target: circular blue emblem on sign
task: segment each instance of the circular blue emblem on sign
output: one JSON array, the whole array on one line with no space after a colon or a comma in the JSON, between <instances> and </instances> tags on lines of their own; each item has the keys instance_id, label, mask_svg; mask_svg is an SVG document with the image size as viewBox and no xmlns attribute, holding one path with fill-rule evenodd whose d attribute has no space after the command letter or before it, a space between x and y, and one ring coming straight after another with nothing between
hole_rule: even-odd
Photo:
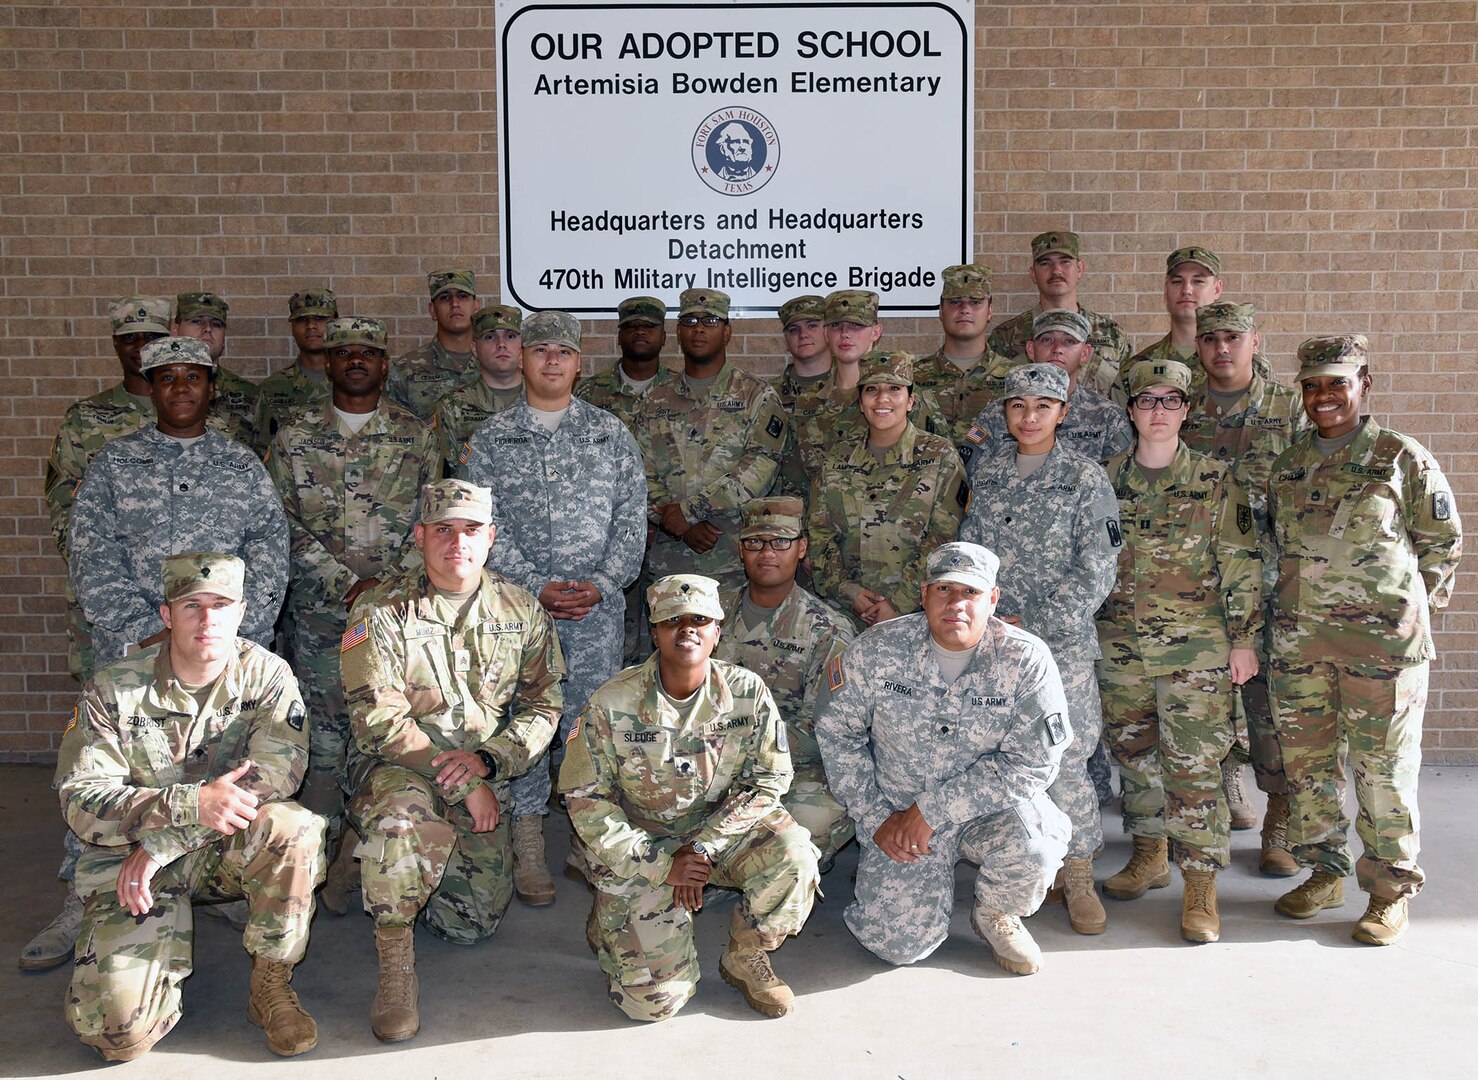
<instances>
[{"instance_id":1,"label":"circular blue emblem on sign","mask_svg":"<svg viewBox=\"0 0 1478 1080\"><path fill-rule=\"evenodd\" d=\"M694 167L700 179L711 189L724 195L739 196L751 194L763 187L775 175L780 159L780 146L775 128L762 114L742 106L731 106L714 111L702 120L694 133L691 150Z\"/></svg>"}]
</instances>

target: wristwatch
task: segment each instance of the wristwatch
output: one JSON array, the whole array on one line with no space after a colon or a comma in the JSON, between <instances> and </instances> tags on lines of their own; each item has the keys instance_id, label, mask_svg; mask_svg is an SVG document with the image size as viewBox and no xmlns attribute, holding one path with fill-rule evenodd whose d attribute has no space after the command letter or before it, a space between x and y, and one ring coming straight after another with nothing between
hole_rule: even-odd
<instances>
[{"instance_id":1,"label":"wristwatch","mask_svg":"<svg viewBox=\"0 0 1478 1080\"><path fill-rule=\"evenodd\" d=\"M701 841L694 841L691 846L694 853L706 859L710 862L714 861L712 849Z\"/></svg>"},{"instance_id":2,"label":"wristwatch","mask_svg":"<svg viewBox=\"0 0 1478 1080\"><path fill-rule=\"evenodd\" d=\"M497 763L495 758L486 750L480 749L476 751L477 756L488 770L488 775L483 779L489 782L494 780L497 774Z\"/></svg>"}]
</instances>

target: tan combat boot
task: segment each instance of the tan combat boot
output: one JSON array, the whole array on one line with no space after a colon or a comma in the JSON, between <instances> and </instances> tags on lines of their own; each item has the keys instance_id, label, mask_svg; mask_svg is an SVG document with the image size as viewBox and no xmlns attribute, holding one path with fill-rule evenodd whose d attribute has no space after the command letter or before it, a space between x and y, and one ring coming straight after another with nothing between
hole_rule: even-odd
<instances>
[{"instance_id":1,"label":"tan combat boot","mask_svg":"<svg viewBox=\"0 0 1478 1080\"><path fill-rule=\"evenodd\" d=\"M381 1041L394 1042L410 1039L419 1032L418 998L419 989L414 967L414 927L377 927L374 932L379 962L379 980L371 1011L372 1031Z\"/></svg>"},{"instance_id":2,"label":"tan combat boot","mask_svg":"<svg viewBox=\"0 0 1478 1080\"><path fill-rule=\"evenodd\" d=\"M755 929L748 926L737 907L731 916L730 939L720 961L721 974L724 981L742 992L748 1004L759 1013L772 1018L781 1017L793 1011L795 998L789 986L775 975L768 954L778 947L778 942L772 943Z\"/></svg>"},{"instance_id":3,"label":"tan combat boot","mask_svg":"<svg viewBox=\"0 0 1478 1080\"><path fill-rule=\"evenodd\" d=\"M253 955L248 1006L248 1019L263 1029L270 1050L280 1056L296 1056L316 1048L318 1037L316 1023L304 1009L291 985L292 965Z\"/></svg>"},{"instance_id":4,"label":"tan combat boot","mask_svg":"<svg viewBox=\"0 0 1478 1080\"><path fill-rule=\"evenodd\" d=\"M323 907L336 915L342 916L347 913L350 896L360 888L361 879L360 864L354 857L359 837L352 828L346 827L339 841L339 847L334 861L330 866L319 894L319 900Z\"/></svg>"},{"instance_id":5,"label":"tan combat boot","mask_svg":"<svg viewBox=\"0 0 1478 1080\"><path fill-rule=\"evenodd\" d=\"M1249 830L1257 825L1257 815L1248 800L1243 781L1244 768L1241 762L1233 755L1229 755L1221 764L1224 793L1228 804L1231 829L1238 831Z\"/></svg>"},{"instance_id":6,"label":"tan combat boot","mask_svg":"<svg viewBox=\"0 0 1478 1080\"><path fill-rule=\"evenodd\" d=\"M556 896L555 885L548 871L546 863L543 829L543 818L537 813L512 818L511 827L514 867L514 889L519 900L531 906L547 906L554 903Z\"/></svg>"},{"instance_id":7,"label":"tan combat boot","mask_svg":"<svg viewBox=\"0 0 1478 1080\"><path fill-rule=\"evenodd\" d=\"M1261 851L1259 859L1259 870L1263 875L1273 877L1295 877L1299 869L1287 838L1289 819L1289 803L1287 794L1270 794L1261 833Z\"/></svg>"},{"instance_id":8,"label":"tan combat boot","mask_svg":"<svg viewBox=\"0 0 1478 1080\"><path fill-rule=\"evenodd\" d=\"M1106 895L1119 900L1130 900L1140 898L1147 890L1167 887L1171 883L1166 839L1134 836L1131 858L1123 870L1107 879L1102 886Z\"/></svg>"},{"instance_id":9,"label":"tan combat boot","mask_svg":"<svg viewBox=\"0 0 1478 1080\"><path fill-rule=\"evenodd\" d=\"M1322 870L1315 870L1307 880L1275 901L1275 910L1288 917L1298 919L1309 919L1323 910L1343 906L1342 878Z\"/></svg>"},{"instance_id":10,"label":"tan combat boot","mask_svg":"<svg viewBox=\"0 0 1478 1080\"><path fill-rule=\"evenodd\" d=\"M1371 945L1381 946L1393 944L1404 935L1409 925L1407 900L1403 898L1389 899L1371 896L1366 911L1352 932L1352 938L1359 942Z\"/></svg>"},{"instance_id":11,"label":"tan combat boot","mask_svg":"<svg viewBox=\"0 0 1478 1080\"><path fill-rule=\"evenodd\" d=\"M1007 971L1024 976L1040 971L1043 961L1041 951L1019 917L983 906L977 901L972 912L971 925L977 935L989 945L998 964Z\"/></svg>"},{"instance_id":12,"label":"tan combat boot","mask_svg":"<svg viewBox=\"0 0 1478 1080\"><path fill-rule=\"evenodd\" d=\"M69 881L62 910L23 947L18 962L21 970L43 970L55 967L71 959L80 932L83 908L73 882Z\"/></svg>"},{"instance_id":13,"label":"tan combat boot","mask_svg":"<svg viewBox=\"0 0 1478 1080\"><path fill-rule=\"evenodd\" d=\"M1219 941L1220 923L1215 884L1216 872L1211 870L1182 870L1184 882L1181 924L1181 935L1186 941L1202 943Z\"/></svg>"},{"instance_id":14,"label":"tan combat boot","mask_svg":"<svg viewBox=\"0 0 1478 1080\"><path fill-rule=\"evenodd\" d=\"M1079 934L1094 935L1103 933L1106 928L1106 913L1095 889L1092 860L1085 858L1070 858L1065 860L1060 879L1063 883L1063 896L1072 929Z\"/></svg>"}]
</instances>

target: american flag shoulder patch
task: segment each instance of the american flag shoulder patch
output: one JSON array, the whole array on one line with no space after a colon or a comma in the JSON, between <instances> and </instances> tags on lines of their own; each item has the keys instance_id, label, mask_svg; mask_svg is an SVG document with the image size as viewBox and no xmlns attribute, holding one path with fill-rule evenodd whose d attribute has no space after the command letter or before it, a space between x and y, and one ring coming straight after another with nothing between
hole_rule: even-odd
<instances>
[{"instance_id":1,"label":"american flag shoulder patch","mask_svg":"<svg viewBox=\"0 0 1478 1080\"><path fill-rule=\"evenodd\" d=\"M988 437L988 432L977 425L972 425L966 433L965 438L978 445L983 443Z\"/></svg>"},{"instance_id":2,"label":"american flag shoulder patch","mask_svg":"<svg viewBox=\"0 0 1478 1080\"><path fill-rule=\"evenodd\" d=\"M74 706L72 717L65 730L64 731L64 738L73 728L77 726L79 719L79 708Z\"/></svg>"},{"instance_id":3,"label":"american flag shoulder patch","mask_svg":"<svg viewBox=\"0 0 1478 1080\"><path fill-rule=\"evenodd\" d=\"M826 671L829 690L834 693L844 686L844 677L841 656L832 658L828 663Z\"/></svg>"},{"instance_id":4,"label":"american flag shoulder patch","mask_svg":"<svg viewBox=\"0 0 1478 1080\"><path fill-rule=\"evenodd\" d=\"M368 634L367 619L362 619L346 630L341 639L341 653L346 652L367 640Z\"/></svg>"},{"instance_id":5,"label":"american flag shoulder patch","mask_svg":"<svg viewBox=\"0 0 1478 1080\"><path fill-rule=\"evenodd\" d=\"M471 449L470 441L466 441L463 445L458 459L460 464L465 464L470 457Z\"/></svg>"}]
</instances>

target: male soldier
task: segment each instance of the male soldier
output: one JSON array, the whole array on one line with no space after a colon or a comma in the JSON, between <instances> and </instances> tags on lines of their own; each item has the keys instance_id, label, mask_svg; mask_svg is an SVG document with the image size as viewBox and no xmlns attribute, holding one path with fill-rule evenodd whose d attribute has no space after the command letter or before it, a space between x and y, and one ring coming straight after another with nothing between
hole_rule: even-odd
<instances>
[{"instance_id":1,"label":"male soldier","mask_svg":"<svg viewBox=\"0 0 1478 1080\"><path fill-rule=\"evenodd\" d=\"M782 405L788 414L790 427L788 443L781 465L779 487L783 491L805 497L809 484L801 459L797 437L803 424L830 404L830 395L835 379L825 331L825 298L818 295L803 295L792 298L779 306L778 315L789 360L775 386Z\"/></svg>"},{"instance_id":2,"label":"male soldier","mask_svg":"<svg viewBox=\"0 0 1478 1080\"><path fill-rule=\"evenodd\" d=\"M259 452L264 453L281 426L289 421L297 409L329 399L330 387L326 372L327 347L325 337L328 322L339 317L335 294L330 289L307 289L293 293L288 302L291 334L298 351L295 361L288 367L269 376L258 385L258 402L253 426Z\"/></svg>"},{"instance_id":3,"label":"male soldier","mask_svg":"<svg viewBox=\"0 0 1478 1080\"><path fill-rule=\"evenodd\" d=\"M395 359L388 378L387 391L391 399L427 421L431 420L437 402L454 388L478 378L478 366L474 356L472 318L478 307L474 270L460 268L432 270L427 277L430 298L427 309L437 328L434 336L417 348Z\"/></svg>"},{"instance_id":4,"label":"male soldier","mask_svg":"<svg viewBox=\"0 0 1478 1080\"><path fill-rule=\"evenodd\" d=\"M435 406L433 423L447 476L455 474L463 459L463 453L472 434L483 421L520 401L523 395L521 334L522 314L517 307L490 305L479 309L473 317L473 349L477 359L479 377L460 385L441 398Z\"/></svg>"},{"instance_id":5,"label":"male soldier","mask_svg":"<svg viewBox=\"0 0 1478 1080\"><path fill-rule=\"evenodd\" d=\"M576 397L615 414L635 435L635 417L641 399L651 387L676 380L676 374L661 366L660 357L666 341L664 302L655 297L635 296L622 300L618 306L617 342L621 357L611 369L579 381Z\"/></svg>"},{"instance_id":6,"label":"male soldier","mask_svg":"<svg viewBox=\"0 0 1478 1080\"><path fill-rule=\"evenodd\" d=\"M1038 291L1038 305L1000 324L990 335L989 347L993 352L1021 363L1026 361L1025 343L1030 337L1036 315L1048 309L1073 309L1088 319L1092 328L1089 340L1093 347L1091 360L1082 373L1082 383L1116 398L1123 391L1117 387L1121 370L1132 351L1129 341L1114 319L1091 311L1077 302L1077 286L1085 270L1085 263L1080 257L1080 239L1076 233L1052 230L1034 237L1031 243L1033 263L1029 276Z\"/></svg>"},{"instance_id":7,"label":"male soldier","mask_svg":"<svg viewBox=\"0 0 1478 1080\"><path fill-rule=\"evenodd\" d=\"M854 639L849 617L796 584L796 572L808 549L803 531L804 503L794 496L771 496L744 504L739 542L747 583L738 594L723 599L728 631L720 638L714 657L749 669L761 677L772 694L784 722L795 775L782 804L809 833L820 854L820 873L829 872L837 852L854 837L853 823L830 792L813 732L816 703L825 666Z\"/></svg>"},{"instance_id":8,"label":"male soldier","mask_svg":"<svg viewBox=\"0 0 1478 1080\"><path fill-rule=\"evenodd\" d=\"M648 554L648 571L654 577L691 570L716 578L725 589L738 589L744 580L735 540L741 503L770 492L786 442L787 423L777 395L766 382L726 362L731 330L728 317L730 297L713 289L689 289L680 296L679 341L685 364L683 376L649 390L637 410L637 439L643 455L649 486L650 520L660 528Z\"/></svg>"},{"instance_id":9,"label":"male soldier","mask_svg":"<svg viewBox=\"0 0 1478 1080\"><path fill-rule=\"evenodd\" d=\"M1032 336L1025 344L1030 363L1049 363L1062 369L1068 376L1069 409L1055 436L1067 448L1100 464L1126 449L1133 442L1133 429L1122 406L1079 380L1080 371L1090 358L1093 346L1090 341L1091 326L1087 318L1074 310L1050 309L1037 315L1032 324ZM1001 403L997 401L985 407L965 436L965 442L977 445L1003 446L1010 437Z\"/></svg>"},{"instance_id":10,"label":"male soldier","mask_svg":"<svg viewBox=\"0 0 1478 1080\"><path fill-rule=\"evenodd\" d=\"M527 399L486 421L471 438L460 473L464 480L491 489L498 540L488 564L533 595L554 620L568 670L556 758L588 697L621 668L625 587L638 577L645 548L647 491L641 456L631 435L616 417L571 395L580 367L581 332L578 319L561 311L542 311L525 321L522 354ZM555 891L545 863L543 825L550 794L549 763L542 758L512 784L512 834L515 892L523 902L538 906L554 903Z\"/></svg>"},{"instance_id":11,"label":"male soldier","mask_svg":"<svg viewBox=\"0 0 1478 1080\"><path fill-rule=\"evenodd\" d=\"M86 904L82 943L66 999L66 1020L81 1040L112 1062L137 1059L169 1032L182 1015L180 983L192 973L192 899L245 899L250 912L242 942L252 957L248 1019L263 1028L271 1051L287 1057L314 1049L318 1030L291 987L292 971L306 950L315 884L322 878L323 820L289 799L301 781L307 757L303 706L287 663L236 634L245 612L244 563L235 556L189 551L163 559L160 617L167 630L164 640L106 668L88 683L59 751L56 780L65 819L87 845L78 867L78 889Z\"/></svg>"},{"instance_id":12,"label":"male soldier","mask_svg":"<svg viewBox=\"0 0 1478 1080\"><path fill-rule=\"evenodd\" d=\"M1260 342L1253 305L1218 302L1197 309L1197 367L1201 379L1193 381L1180 438L1191 449L1227 464L1250 502L1262 546L1264 597L1270 605L1277 578L1277 557L1268 535L1266 493L1273 462L1309 424L1298 392L1256 371ZM1288 787L1268 702L1267 646L1271 623L1269 616L1258 639L1259 671L1239 688L1246 719L1246 732L1237 736L1248 741L1257 786L1269 796L1262 834L1260 869L1269 876L1292 876L1298 872L1287 843ZM1234 753L1221 764L1233 829L1248 829L1257 819L1242 790L1242 763Z\"/></svg>"},{"instance_id":13,"label":"male soldier","mask_svg":"<svg viewBox=\"0 0 1478 1080\"><path fill-rule=\"evenodd\" d=\"M716 581L696 575L674 575L657 580L647 594L657 650L643 665L627 668L592 695L569 741L559 780L573 825L587 847L595 896L586 936L608 979L610 1000L633 1020L661 1021L675 1014L693 994L700 976L691 923L707 883L741 889L720 966L723 979L740 990L752 1008L773 1018L793 1011L795 995L773 972L768 955L803 927L819 884L815 847L780 802L792 778L786 731L770 694L757 674L711 658L723 618Z\"/></svg>"},{"instance_id":14,"label":"male soldier","mask_svg":"<svg viewBox=\"0 0 1478 1080\"><path fill-rule=\"evenodd\" d=\"M421 486L440 477L440 459L432 432L417 417L381 395L388 360L385 325L376 319L349 318L330 321L325 339L331 398L301 410L276 434L266 463L287 515L292 555L288 600L290 657L302 686L309 713L309 768L302 794L303 805L329 819L332 838L340 836L345 794L347 752L352 741L336 648L346 628L349 610L362 592L420 562L411 539ZM346 909L346 892L354 886L353 837L340 844L323 895L324 906L341 915Z\"/></svg>"},{"instance_id":15,"label":"male soldier","mask_svg":"<svg viewBox=\"0 0 1478 1080\"><path fill-rule=\"evenodd\" d=\"M219 363L226 347L228 303L224 298L209 292L189 292L176 295L173 335L200 339L205 343L216 366L215 395L211 410L223 419L227 435L251 446L257 445L254 424L258 401L258 386Z\"/></svg>"},{"instance_id":16,"label":"male soldier","mask_svg":"<svg viewBox=\"0 0 1478 1080\"><path fill-rule=\"evenodd\" d=\"M508 784L544 752L559 720L564 666L552 621L531 594L484 568L494 538L489 491L462 481L442 480L426 486L414 539L425 565L389 581L359 602L340 646L343 681L360 758L352 768L355 791L348 812L359 834L365 910L373 919L380 978L371 1011L372 1031L384 1042L408 1040L420 1030L413 936L417 915L431 932L452 943L472 945L493 935L512 897L509 832L504 813L510 801Z\"/></svg>"},{"instance_id":17,"label":"male soldier","mask_svg":"<svg viewBox=\"0 0 1478 1080\"><path fill-rule=\"evenodd\" d=\"M1061 680L1049 650L1039 638L991 616L998 598L996 556L979 545L953 542L932 552L922 593L923 611L876 625L829 665L815 731L832 789L855 821L862 850L853 901L844 920L862 945L891 964L910 964L926 958L946 939L953 901L955 864L963 858L978 865L971 922L1004 969L1024 976L1040 970L1042 954L1020 920L1038 910L1062 863L1072 825L1046 794L1072 736Z\"/></svg>"},{"instance_id":18,"label":"male soldier","mask_svg":"<svg viewBox=\"0 0 1478 1080\"><path fill-rule=\"evenodd\" d=\"M865 290L837 290L826 297L821 308L824 335L831 364L827 387L808 403L805 416L791 416L792 435L787 457L799 461L799 471L793 466L781 480L784 493L809 498L811 484L816 480L828 451L840 441L861 433L866 427L857 405L861 360L878 342L884 332L877 315L879 295Z\"/></svg>"}]
</instances>

